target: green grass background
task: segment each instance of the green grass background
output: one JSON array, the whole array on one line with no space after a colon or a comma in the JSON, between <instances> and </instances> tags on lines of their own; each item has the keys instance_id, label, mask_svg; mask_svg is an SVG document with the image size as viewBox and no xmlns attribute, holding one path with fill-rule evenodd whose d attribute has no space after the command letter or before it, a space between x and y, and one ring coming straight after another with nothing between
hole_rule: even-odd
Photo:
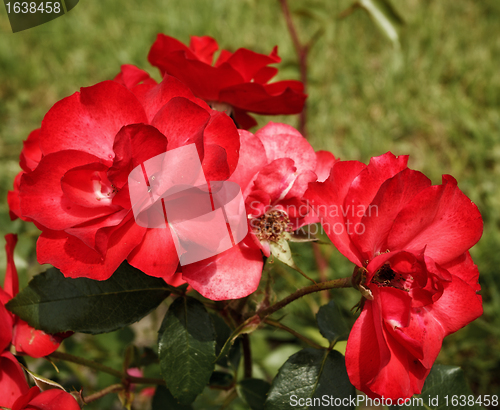
<instances>
[{"instance_id":1,"label":"green grass background","mask_svg":"<svg viewBox=\"0 0 500 410\"><path fill-rule=\"evenodd\" d=\"M500 216L500 192L497 185L500 180L500 3L496 0L409 0L393 2L406 22L401 32L401 54L397 56L392 46L364 12L358 11L344 20L337 19L338 14L351 4L350 0L322 1L290 0L292 9L303 11L295 16L303 39L307 39L321 26L325 31L312 49L309 62L309 134L313 148L331 150L338 158L364 161L390 150L396 154L410 154L409 168L421 170L436 183L441 183L441 174L450 174L457 178L460 187L478 206L484 218L484 235L472 253L480 271L485 314L479 320L446 339L437 362L463 366L475 394L500 394ZM212 35L222 47L231 50L244 47L267 54L277 44L281 58L279 79L300 78L294 52L277 0L253 0L83 1L65 16L38 27L15 34L11 33L6 11L0 7L0 242L3 249L5 233L16 232L21 236L16 255L23 285L27 283L29 276L41 269L36 263L34 245L38 232L32 225L9 219L6 195L19 169L18 157L27 134L39 126L44 115L54 103L83 87L114 77L122 64L131 63L147 70L159 80L159 73L149 65L145 57L158 32L162 32L188 43L190 35ZM350 274L351 267L337 252L329 252L331 277ZM297 125L297 117L279 117L273 119ZM0 277L4 276L5 256L0 251ZM120 347L107 357L119 363ZM257 357L264 366L269 350ZM281 364L291 352L287 350L276 362ZM304 257L303 264L315 269L309 258ZM259 126L274 118L259 117ZM95 341L88 354L99 350ZM276 285L289 277L286 271ZM402 63L398 68L395 62L398 57Z\"/></svg>"}]
</instances>

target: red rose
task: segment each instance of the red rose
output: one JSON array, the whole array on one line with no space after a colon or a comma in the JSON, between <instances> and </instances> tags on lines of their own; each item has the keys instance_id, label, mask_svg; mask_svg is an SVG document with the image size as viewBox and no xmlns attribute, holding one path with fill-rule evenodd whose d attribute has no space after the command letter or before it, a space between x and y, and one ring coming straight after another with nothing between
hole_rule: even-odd
<instances>
[{"instance_id":1,"label":"red rose","mask_svg":"<svg viewBox=\"0 0 500 410\"><path fill-rule=\"evenodd\" d=\"M153 85L157 85L157 82L149 76L147 72L133 65L126 64L121 66L121 70L119 74L113 80L121 84L130 89L132 89L136 86L140 84Z\"/></svg>"},{"instance_id":2,"label":"red rose","mask_svg":"<svg viewBox=\"0 0 500 410\"><path fill-rule=\"evenodd\" d=\"M81 410L75 398L71 394L59 389L52 389L41 392L39 388L35 386L16 400L12 407L12 410Z\"/></svg>"},{"instance_id":3,"label":"red rose","mask_svg":"<svg viewBox=\"0 0 500 410\"><path fill-rule=\"evenodd\" d=\"M19 292L19 285L17 271L13 260L14 250L17 240L17 235L9 234L5 236L6 242L7 264L4 286L0 288L0 406L10 408L18 396L27 392L29 388L23 371L17 360L8 350L12 345L18 354L24 354L34 357L42 357L56 351L63 337L49 335L42 331L35 329L11 313L5 308L5 304Z\"/></svg>"},{"instance_id":4,"label":"red rose","mask_svg":"<svg viewBox=\"0 0 500 410\"><path fill-rule=\"evenodd\" d=\"M281 59L277 56L277 47L267 56L242 48L233 53L222 50L216 62L212 66L213 56L218 49L218 45L213 38L206 36L200 37L192 36L189 47L171 37L159 33L147 57L151 64L159 68L162 75L169 74L174 76L186 84L195 95L203 99L215 108L228 109L242 129L248 129L257 123L247 112L270 115L283 114L296 114L302 111L306 96L303 92L303 83L293 80L268 83L271 78L275 76L278 70L268 64L280 63Z\"/></svg>"},{"instance_id":5,"label":"red rose","mask_svg":"<svg viewBox=\"0 0 500 410\"><path fill-rule=\"evenodd\" d=\"M23 142L23 149L20 155L20 165L22 170L16 177L14 183L14 190L8 192L8 197L7 197L9 208L10 217L13 221L19 217L26 221L30 221L30 218L24 217L21 214L19 202L19 187L22 175L26 172L30 172L36 168L41 159L42 155L39 144L40 129L36 129L30 133L26 141Z\"/></svg>"},{"instance_id":6,"label":"red rose","mask_svg":"<svg viewBox=\"0 0 500 410\"><path fill-rule=\"evenodd\" d=\"M368 166L355 161L343 161L335 163L326 182L311 184L306 196L322 221L322 226L336 247L357 266L356 274L363 297L361 314L350 333L346 351L346 366L351 381L355 387L371 397L404 398L420 393L424 382L440 350L443 338L461 328L482 314L482 302L478 280L479 273L468 252L482 235L482 219L477 207L461 192L453 178L445 174L442 185L434 185L421 173L407 168L407 156L396 157L389 153L372 159Z\"/></svg>"},{"instance_id":7,"label":"red rose","mask_svg":"<svg viewBox=\"0 0 500 410\"><path fill-rule=\"evenodd\" d=\"M241 298L255 291L259 283L263 266L263 254L270 257L272 245L287 240L287 235L307 223L316 222L316 218L311 218L307 204L301 200L309 182L318 180L315 171L325 178L334 160L333 154L323 152L316 154L311 146L299 132L289 125L270 123L254 134L240 129L241 145L240 156L237 168L229 180L238 183L243 194L249 226L247 237L236 246L216 256L183 267L183 276L192 287L210 299L217 300Z\"/></svg>"},{"instance_id":8,"label":"red rose","mask_svg":"<svg viewBox=\"0 0 500 410\"><path fill-rule=\"evenodd\" d=\"M15 349L18 354L25 354L34 357L43 357L55 351L64 337L59 335L50 335L40 330L36 330L18 317L7 311L4 305L19 292L19 287L17 271L13 259L15 246L17 242L17 235L9 234L5 236L6 241L7 267L3 290L0 286L0 298L2 309L0 307L0 327L7 326L9 323L11 328L1 332L0 341L0 349L5 349L12 343Z\"/></svg>"},{"instance_id":9,"label":"red rose","mask_svg":"<svg viewBox=\"0 0 500 410\"><path fill-rule=\"evenodd\" d=\"M22 156L33 158L23 170L17 189L11 195L11 210L18 215L33 221L42 232L37 244L37 255L39 263L49 263L58 268L68 277L87 277L100 280L108 279L124 260L149 275L161 277L173 284L179 284L179 277L175 274L179 261L168 229L150 229L137 225L132 212L127 178L132 170L150 158L185 145L195 144L207 180L224 181L233 173L238 161L239 135L231 119L223 113L211 110L205 102L193 96L187 88L173 77L167 76L159 85L132 66L124 66L116 81L106 81L86 88L56 103L46 115L38 132L29 139L39 151L40 155L29 155L26 144Z\"/></svg>"},{"instance_id":10,"label":"red rose","mask_svg":"<svg viewBox=\"0 0 500 410\"><path fill-rule=\"evenodd\" d=\"M3 351L0 355L0 406L3 407L11 408L18 397L28 392L29 386L25 377L24 372L16 358L8 351ZM0 312L0 324L3 319Z\"/></svg>"}]
</instances>

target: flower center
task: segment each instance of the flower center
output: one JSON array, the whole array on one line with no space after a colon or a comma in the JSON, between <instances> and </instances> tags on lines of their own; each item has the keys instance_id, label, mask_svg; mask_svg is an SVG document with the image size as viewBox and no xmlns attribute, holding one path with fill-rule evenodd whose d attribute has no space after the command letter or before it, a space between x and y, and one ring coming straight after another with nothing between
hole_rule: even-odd
<instances>
[{"instance_id":1,"label":"flower center","mask_svg":"<svg viewBox=\"0 0 500 410\"><path fill-rule=\"evenodd\" d=\"M413 281L413 277L409 276L405 277L401 274L393 270L392 269L389 264L384 264L378 271L374 276L371 282L376 284L380 287L391 287L402 290L409 291L410 288Z\"/></svg>"},{"instance_id":2,"label":"flower center","mask_svg":"<svg viewBox=\"0 0 500 410\"><path fill-rule=\"evenodd\" d=\"M104 173L97 172L91 177L92 183L92 187L97 201L105 200L106 203L111 201L117 192L117 190L113 184L112 184Z\"/></svg>"},{"instance_id":3,"label":"flower center","mask_svg":"<svg viewBox=\"0 0 500 410\"><path fill-rule=\"evenodd\" d=\"M280 241L284 237L286 232L291 232L291 224L286 212L279 210L273 210L253 220L251 224L255 234L259 240L266 240L276 242Z\"/></svg>"},{"instance_id":4,"label":"flower center","mask_svg":"<svg viewBox=\"0 0 500 410\"><path fill-rule=\"evenodd\" d=\"M214 110L220 111L221 112L225 112L228 116L232 116L233 112L233 107L229 104L223 102L215 101L208 101L208 105Z\"/></svg>"}]
</instances>

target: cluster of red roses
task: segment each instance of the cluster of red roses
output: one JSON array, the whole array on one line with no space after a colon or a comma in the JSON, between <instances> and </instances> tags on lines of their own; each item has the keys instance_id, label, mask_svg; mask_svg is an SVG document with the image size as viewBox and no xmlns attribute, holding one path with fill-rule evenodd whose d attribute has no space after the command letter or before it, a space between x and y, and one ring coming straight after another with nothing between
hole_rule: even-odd
<instances>
[{"instance_id":1,"label":"cluster of red roses","mask_svg":"<svg viewBox=\"0 0 500 410\"><path fill-rule=\"evenodd\" d=\"M71 395L60 389L53 389L40 393L38 386L30 389L25 377L23 369L10 350L12 350L17 354L24 354L33 357L43 357L55 351L59 345L62 337L49 335L40 330L36 330L7 310L4 305L19 292L18 276L13 257L17 236L9 234L6 238L7 267L3 290L0 286L0 402L0 406L9 408L13 410L30 409L41 409L56 410L60 409L77 410L81 407Z\"/></svg>"},{"instance_id":2,"label":"cluster of red roses","mask_svg":"<svg viewBox=\"0 0 500 410\"><path fill-rule=\"evenodd\" d=\"M164 78L159 84L137 66L123 66L117 78L88 87L56 103L45 116L40 129L33 131L25 142L20 161L21 171L8 198L12 216L33 222L42 232L37 243L37 261L54 265L68 277L109 278L124 260L149 275L163 278L168 284L177 285L186 282L205 297L215 300L242 298L256 290L262 273L263 257L286 250L290 233L308 224L320 222L335 246L356 265L356 285L363 294L364 306L347 343L346 364L352 384L372 397L405 398L420 392L445 336L468 324L483 312L477 270L467 250L480 239L483 224L476 206L460 191L454 178L444 175L442 185L433 185L422 173L406 168L407 157L388 153L372 159L368 166L355 161L339 161L329 152L316 152L299 132L285 124L270 123L254 134L244 130L256 124L246 111L264 114L288 114L301 112L305 99L301 83L294 81L268 82L278 71L268 65L280 61L275 48L269 56L241 49L233 53L223 50L212 67L217 44L210 37L193 37L189 48L171 37L159 35L149 54L149 61L160 69ZM249 227L247 238L226 252L181 268L170 231L139 226L134 220L127 179L130 172L149 158L189 144L195 144L207 180L237 182L244 196ZM12 297L14 288L7 284L5 290ZM8 352L1 359L16 362ZM10 339L2 342L2 347L10 345ZM2 328L7 321L0 315ZM7 311L4 316L14 320Z\"/></svg>"}]
</instances>

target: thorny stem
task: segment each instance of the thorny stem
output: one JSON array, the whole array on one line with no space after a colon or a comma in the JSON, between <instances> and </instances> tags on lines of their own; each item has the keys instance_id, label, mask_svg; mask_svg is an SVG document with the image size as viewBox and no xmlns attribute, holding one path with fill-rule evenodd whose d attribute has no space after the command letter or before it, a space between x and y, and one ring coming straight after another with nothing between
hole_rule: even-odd
<instances>
[{"instance_id":1,"label":"thorny stem","mask_svg":"<svg viewBox=\"0 0 500 410\"><path fill-rule=\"evenodd\" d=\"M101 364L91 360L69 354L62 352L56 351L45 357L71 362L82 365L111 375L131 383L142 384L146 384L165 385L165 381L163 379L155 378L149 378L137 377L129 375L120 371Z\"/></svg>"},{"instance_id":2,"label":"thorny stem","mask_svg":"<svg viewBox=\"0 0 500 410\"><path fill-rule=\"evenodd\" d=\"M279 0L286 22L299 62L300 75L304 88L304 93L307 94L307 75L308 69L307 64L307 60L309 49L309 45L304 45L300 42L297 31L293 22L287 0ZM307 138L307 131L306 127L307 119L307 102L306 102L302 111L299 116L299 130L304 137Z\"/></svg>"},{"instance_id":3,"label":"thorny stem","mask_svg":"<svg viewBox=\"0 0 500 410\"><path fill-rule=\"evenodd\" d=\"M264 322L269 325L286 331L290 333L304 342L310 346L317 349L324 349L324 347L316 343L310 339L277 321L271 319L265 318Z\"/></svg>"},{"instance_id":4,"label":"thorny stem","mask_svg":"<svg viewBox=\"0 0 500 410\"><path fill-rule=\"evenodd\" d=\"M351 277L347 277L345 278L337 279L308 286L300 289L278 302L271 306L265 309L260 310L256 314L261 320L281 309L290 303L308 294L328 289L339 288L352 287Z\"/></svg>"},{"instance_id":5,"label":"thorny stem","mask_svg":"<svg viewBox=\"0 0 500 410\"><path fill-rule=\"evenodd\" d=\"M115 384L107 387L103 389L84 398L83 399L85 404L88 404L101 398L107 395L107 394L114 393L124 390L124 386L121 384Z\"/></svg>"},{"instance_id":6,"label":"thorny stem","mask_svg":"<svg viewBox=\"0 0 500 410\"><path fill-rule=\"evenodd\" d=\"M122 372L101 364L91 360L76 356L67 353L56 351L46 357L56 359L67 361L78 364L101 371L105 373L109 374L121 379L124 376Z\"/></svg>"}]
</instances>

